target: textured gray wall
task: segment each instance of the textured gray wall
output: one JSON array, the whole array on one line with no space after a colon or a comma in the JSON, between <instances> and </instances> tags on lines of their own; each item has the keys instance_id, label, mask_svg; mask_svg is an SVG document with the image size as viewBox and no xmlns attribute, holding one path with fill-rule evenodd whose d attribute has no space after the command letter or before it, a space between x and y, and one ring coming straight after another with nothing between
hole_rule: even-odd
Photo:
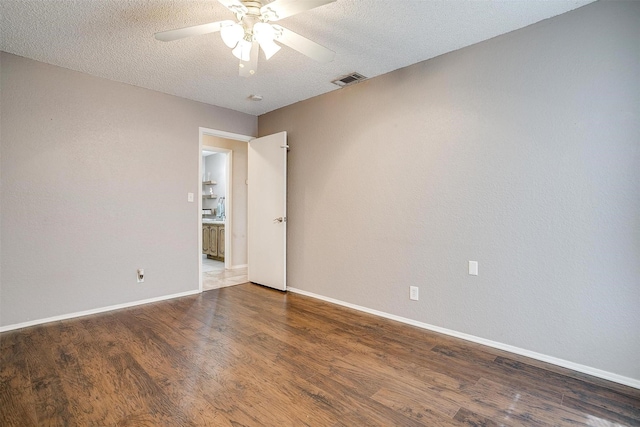
<instances>
[{"instance_id":1,"label":"textured gray wall","mask_svg":"<svg viewBox=\"0 0 640 427\"><path fill-rule=\"evenodd\" d=\"M1 231L2 235L0 296L0 327L9 325L198 289L198 202L187 203L187 192L199 193L199 126L253 136L257 131L257 118L248 115L95 77L3 53L1 59ZM136 270L146 268L145 284L136 284Z\"/></svg>"},{"instance_id":2,"label":"textured gray wall","mask_svg":"<svg viewBox=\"0 0 640 427\"><path fill-rule=\"evenodd\" d=\"M310 292L552 356L640 380L640 119L640 2L598 2L492 40L261 116L258 123L260 136L286 130L289 136L289 213L288 284ZM479 260L479 277L467 275L467 260ZM420 286L420 302L409 301L409 285Z\"/></svg>"}]
</instances>

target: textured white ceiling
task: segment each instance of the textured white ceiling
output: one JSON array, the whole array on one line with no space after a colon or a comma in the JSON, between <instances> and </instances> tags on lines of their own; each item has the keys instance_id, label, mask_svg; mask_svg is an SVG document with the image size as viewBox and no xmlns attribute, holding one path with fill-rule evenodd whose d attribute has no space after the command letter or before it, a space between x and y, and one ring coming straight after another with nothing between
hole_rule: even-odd
<instances>
[{"instance_id":1,"label":"textured white ceiling","mask_svg":"<svg viewBox=\"0 0 640 427\"><path fill-rule=\"evenodd\" d=\"M156 32L233 18L232 14L215 0L0 0L0 50L113 80L257 115L333 90L339 90L330 80L354 71L373 77L500 35L587 4L594 0L343 0L282 20L280 24L337 52L334 62L322 65L284 46L268 63L261 55L257 75L247 79L238 76L238 62L216 33L166 43L155 40L153 36ZM247 100L250 94L261 94L265 99L260 102Z\"/></svg>"}]
</instances>

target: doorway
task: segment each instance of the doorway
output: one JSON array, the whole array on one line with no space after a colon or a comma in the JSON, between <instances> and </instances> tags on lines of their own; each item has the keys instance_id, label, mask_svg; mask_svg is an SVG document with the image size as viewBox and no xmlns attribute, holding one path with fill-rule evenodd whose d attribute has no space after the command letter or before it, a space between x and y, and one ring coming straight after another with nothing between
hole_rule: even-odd
<instances>
[{"instance_id":1,"label":"doorway","mask_svg":"<svg viewBox=\"0 0 640 427\"><path fill-rule=\"evenodd\" d=\"M207 281L208 273L213 271L222 272L231 266L230 257L225 257L227 244L225 236L227 218L226 199L231 187L229 180L231 174L227 174L232 164L231 160L233 154L231 150L223 150L216 147L204 146L202 150L202 184L201 188L202 210L202 247L202 262L203 284L204 289L208 288Z\"/></svg>"},{"instance_id":2,"label":"doorway","mask_svg":"<svg viewBox=\"0 0 640 427\"><path fill-rule=\"evenodd\" d=\"M246 220L247 216L246 195L246 159L247 143L254 137L205 128L200 128L199 153L198 188L201 188L198 213L199 259L199 290L202 291L246 282L247 263L246 246ZM206 163L224 165L222 175L206 170ZM215 244L216 251L206 251L212 255L207 256L204 249L210 249L211 244ZM219 197L224 197L222 211L219 206Z\"/></svg>"}]
</instances>

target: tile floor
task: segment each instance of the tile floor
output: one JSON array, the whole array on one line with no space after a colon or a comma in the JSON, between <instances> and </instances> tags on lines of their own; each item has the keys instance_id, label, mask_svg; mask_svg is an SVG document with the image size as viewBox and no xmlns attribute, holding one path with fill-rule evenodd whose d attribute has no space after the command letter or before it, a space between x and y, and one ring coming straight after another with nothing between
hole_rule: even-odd
<instances>
[{"instance_id":1,"label":"tile floor","mask_svg":"<svg viewBox=\"0 0 640 427\"><path fill-rule=\"evenodd\" d=\"M245 283L248 281L247 276L247 267L230 270L225 270L224 262L206 258L206 255L203 255L202 262L203 286L203 290L206 291Z\"/></svg>"},{"instance_id":2,"label":"tile floor","mask_svg":"<svg viewBox=\"0 0 640 427\"><path fill-rule=\"evenodd\" d=\"M207 258L205 254L202 257L202 271L203 273L213 271L223 271L225 267L224 266L224 262Z\"/></svg>"}]
</instances>

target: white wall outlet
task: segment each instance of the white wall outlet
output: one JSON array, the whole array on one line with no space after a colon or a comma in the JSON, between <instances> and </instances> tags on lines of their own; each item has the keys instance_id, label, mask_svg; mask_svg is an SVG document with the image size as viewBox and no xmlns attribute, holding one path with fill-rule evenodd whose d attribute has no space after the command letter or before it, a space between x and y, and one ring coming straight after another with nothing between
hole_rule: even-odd
<instances>
[{"instance_id":1,"label":"white wall outlet","mask_svg":"<svg viewBox=\"0 0 640 427\"><path fill-rule=\"evenodd\" d=\"M188 193L188 202L194 202L194 193Z\"/></svg>"},{"instance_id":2,"label":"white wall outlet","mask_svg":"<svg viewBox=\"0 0 640 427\"><path fill-rule=\"evenodd\" d=\"M144 282L144 269L141 268L137 270L137 282L140 283Z\"/></svg>"},{"instance_id":3,"label":"white wall outlet","mask_svg":"<svg viewBox=\"0 0 640 427\"><path fill-rule=\"evenodd\" d=\"M419 288L415 286L410 286L410 299L412 300L416 300L416 302L419 298Z\"/></svg>"},{"instance_id":4,"label":"white wall outlet","mask_svg":"<svg viewBox=\"0 0 640 427\"><path fill-rule=\"evenodd\" d=\"M477 276L478 274L478 261L469 261L469 268L468 266L469 275Z\"/></svg>"}]
</instances>

